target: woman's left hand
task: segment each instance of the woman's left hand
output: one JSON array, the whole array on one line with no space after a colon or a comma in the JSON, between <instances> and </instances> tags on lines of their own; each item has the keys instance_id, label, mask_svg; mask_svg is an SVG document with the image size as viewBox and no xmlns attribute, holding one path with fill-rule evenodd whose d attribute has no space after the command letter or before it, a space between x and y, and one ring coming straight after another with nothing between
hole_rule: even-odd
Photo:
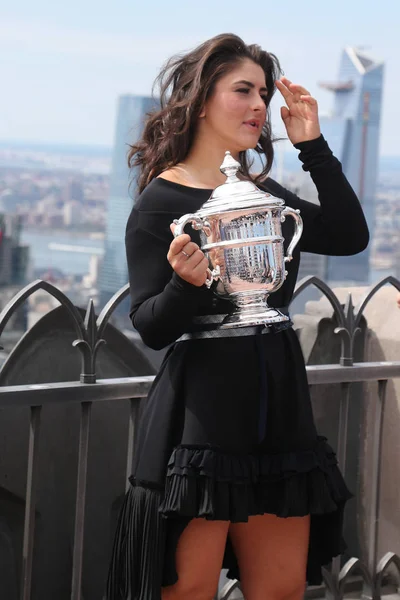
<instances>
[{"instance_id":1,"label":"woman's left hand","mask_svg":"<svg viewBox=\"0 0 400 600\"><path fill-rule=\"evenodd\" d=\"M287 134L292 144L294 144L318 138L321 134L318 113L318 106L317 102L304 87L293 83L285 77L280 78L282 79L276 81L276 85L286 102L287 106L281 107L281 116L286 128Z\"/></svg>"}]
</instances>

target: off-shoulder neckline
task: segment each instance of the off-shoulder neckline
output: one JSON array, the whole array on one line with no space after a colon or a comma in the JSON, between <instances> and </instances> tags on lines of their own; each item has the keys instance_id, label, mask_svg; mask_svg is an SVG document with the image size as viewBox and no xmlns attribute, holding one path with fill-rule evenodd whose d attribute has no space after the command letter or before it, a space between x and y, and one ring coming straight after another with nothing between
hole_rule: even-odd
<instances>
[{"instance_id":1,"label":"off-shoulder neckline","mask_svg":"<svg viewBox=\"0 0 400 600\"><path fill-rule=\"evenodd\" d=\"M176 182L171 181L161 177L157 177L152 180L152 182L161 182L166 184L171 187L179 188L196 192L206 192L210 193L214 192L212 188L202 188L190 186Z\"/></svg>"},{"instance_id":2,"label":"off-shoulder neckline","mask_svg":"<svg viewBox=\"0 0 400 600\"><path fill-rule=\"evenodd\" d=\"M171 181L161 177L155 177L151 183L156 182L160 182L164 183L168 186L172 187L176 189L180 189L188 191L192 191L196 193L201 191L202 193L207 192L210 194L215 190L212 188L202 188L190 186L176 182ZM266 181L271 180L269 177L260 184L262 185L266 185ZM260 185L259 183L255 185Z\"/></svg>"}]
</instances>

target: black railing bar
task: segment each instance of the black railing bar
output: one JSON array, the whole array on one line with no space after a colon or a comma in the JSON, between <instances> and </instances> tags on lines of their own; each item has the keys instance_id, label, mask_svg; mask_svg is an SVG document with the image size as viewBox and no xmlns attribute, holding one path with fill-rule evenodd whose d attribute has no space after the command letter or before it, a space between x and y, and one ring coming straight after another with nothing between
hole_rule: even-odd
<instances>
[{"instance_id":1,"label":"black railing bar","mask_svg":"<svg viewBox=\"0 0 400 600\"><path fill-rule=\"evenodd\" d=\"M41 407L31 407L29 439L27 477L24 528L24 535L23 542L21 598L23 600L29 600L31 596L32 569L34 540L35 520L36 496L38 460L38 451L40 431L41 411Z\"/></svg>"},{"instance_id":2,"label":"black railing bar","mask_svg":"<svg viewBox=\"0 0 400 600\"><path fill-rule=\"evenodd\" d=\"M135 400L131 400L130 405L129 427L128 438L127 456L126 477L126 482L125 491L128 491L130 487L130 483L128 478L131 476L133 469L133 463L135 443L135 437L137 420L139 408L139 403Z\"/></svg>"},{"instance_id":3,"label":"black railing bar","mask_svg":"<svg viewBox=\"0 0 400 600\"><path fill-rule=\"evenodd\" d=\"M146 397L154 379L154 375L150 376L118 378L98 380L95 384L86 384L79 382L62 382L0 387L0 407L8 405L18 406L43 405L70 402L92 402Z\"/></svg>"},{"instance_id":4,"label":"black railing bar","mask_svg":"<svg viewBox=\"0 0 400 600\"><path fill-rule=\"evenodd\" d=\"M100 379L94 384L85 384L78 382L62 382L0 387L0 407L8 405L19 406L27 406L71 402L91 402L146 397L153 381L155 376L143 376L109 379ZM400 377L400 361L396 362L382 362L356 363L352 366L343 366L335 364L327 365L316 365L306 366L309 385L332 383L375 381Z\"/></svg>"},{"instance_id":5,"label":"black railing bar","mask_svg":"<svg viewBox=\"0 0 400 600\"><path fill-rule=\"evenodd\" d=\"M233 598L233 594L235 590L240 590L240 584L238 580L229 580L224 586L217 594L215 600L228 600L232 598Z\"/></svg>"},{"instance_id":6,"label":"black railing bar","mask_svg":"<svg viewBox=\"0 0 400 600\"><path fill-rule=\"evenodd\" d=\"M370 483L371 501L369 520L368 551L368 565L371 575L375 578L377 563L378 529L379 520L380 500L381 468L383 428L385 405L387 385L387 380L382 380L378 382L378 391L374 406L373 420L372 454Z\"/></svg>"},{"instance_id":7,"label":"black railing bar","mask_svg":"<svg viewBox=\"0 0 400 600\"><path fill-rule=\"evenodd\" d=\"M76 500L74 537L72 574L71 600L81 600L81 589L82 571L83 553L84 533L87 468L89 440L91 407L91 403L84 402L81 407L80 433L79 444L78 468Z\"/></svg>"},{"instance_id":8,"label":"black railing bar","mask_svg":"<svg viewBox=\"0 0 400 600\"><path fill-rule=\"evenodd\" d=\"M356 363L352 366L332 365L333 364L323 365L311 365L306 367L309 384L344 383L371 381L376 381L380 379L390 379L400 377L400 361L394 361L392 362L376 362Z\"/></svg>"},{"instance_id":9,"label":"black railing bar","mask_svg":"<svg viewBox=\"0 0 400 600\"><path fill-rule=\"evenodd\" d=\"M351 383L346 382L341 384L341 393L339 409L338 438L337 436L337 458L339 466L344 477L346 477L346 464L347 448L348 428L348 424L350 400ZM334 579L338 580L341 567L341 557L339 556L333 559L332 564L331 573Z\"/></svg>"},{"instance_id":10,"label":"black railing bar","mask_svg":"<svg viewBox=\"0 0 400 600\"><path fill-rule=\"evenodd\" d=\"M337 457L339 466L344 476L346 472L347 440L348 434L348 424L350 400L351 383L345 382L341 384L341 394L339 410L338 438L337 443Z\"/></svg>"}]
</instances>

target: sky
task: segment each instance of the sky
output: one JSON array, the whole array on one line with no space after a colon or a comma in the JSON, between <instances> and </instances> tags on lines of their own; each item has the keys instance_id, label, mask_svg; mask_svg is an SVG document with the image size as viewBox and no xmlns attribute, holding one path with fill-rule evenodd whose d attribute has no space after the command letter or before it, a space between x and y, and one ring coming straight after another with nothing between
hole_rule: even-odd
<instances>
[{"instance_id":1,"label":"sky","mask_svg":"<svg viewBox=\"0 0 400 600\"><path fill-rule=\"evenodd\" d=\"M2 0L0 12L0 140L112 146L113 142L118 95L128 93L142 95L150 94L153 81L165 60L173 54L186 51L216 34L230 32L239 35L248 43L256 43L277 55L287 77L305 86L317 98L321 113L326 114L331 108L332 98L329 92L319 88L318 82L336 80L342 49L347 46L358 46L378 60L386 62L380 149L381 155L399 155L400 123L398 105L400 101L400 38L398 24L400 17L400 2L396 0L381 0L377 3L367 0L333 0L329 3L316 0L301 2L297 0L240 2L236 0L198 0L192 3L188 0L129 0L69 0L65 2L50 0ZM280 136L284 131L279 115L280 100L277 93L273 102L273 130Z\"/></svg>"}]
</instances>

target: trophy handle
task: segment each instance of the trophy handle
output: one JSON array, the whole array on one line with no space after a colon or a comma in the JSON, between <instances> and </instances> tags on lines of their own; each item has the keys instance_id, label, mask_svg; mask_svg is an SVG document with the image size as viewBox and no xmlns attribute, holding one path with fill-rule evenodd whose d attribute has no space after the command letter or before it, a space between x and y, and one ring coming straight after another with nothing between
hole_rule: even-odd
<instances>
[{"instance_id":1,"label":"trophy handle","mask_svg":"<svg viewBox=\"0 0 400 600\"><path fill-rule=\"evenodd\" d=\"M287 250L287 256L284 257L284 262L290 262L293 258L292 254L294 249L298 243L302 234L303 230L303 221L300 215L300 209L293 209L290 207L285 207L281 214L281 222L285 221L286 216L290 216L294 219L295 223L295 229L294 234Z\"/></svg>"},{"instance_id":2,"label":"trophy handle","mask_svg":"<svg viewBox=\"0 0 400 600\"><path fill-rule=\"evenodd\" d=\"M173 234L175 238L180 235L184 233L184 229L187 224L191 223L193 229L200 231L201 230L206 230L210 228L210 224L202 219L198 216L194 214L186 214L179 219L175 219L173 222L176 226ZM220 277L220 269L218 265L216 268L211 271L210 269L207 269L208 276L205 282L206 287L209 289L214 281L218 280ZM208 235L207 231L204 232Z\"/></svg>"},{"instance_id":3,"label":"trophy handle","mask_svg":"<svg viewBox=\"0 0 400 600\"><path fill-rule=\"evenodd\" d=\"M186 214L179 219L175 219L173 222L176 226L174 233L174 238L184 233L184 229L188 223L192 224L193 229L197 230L201 230L210 225L206 222L204 222L201 218L194 214Z\"/></svg>"}]
</instances>

